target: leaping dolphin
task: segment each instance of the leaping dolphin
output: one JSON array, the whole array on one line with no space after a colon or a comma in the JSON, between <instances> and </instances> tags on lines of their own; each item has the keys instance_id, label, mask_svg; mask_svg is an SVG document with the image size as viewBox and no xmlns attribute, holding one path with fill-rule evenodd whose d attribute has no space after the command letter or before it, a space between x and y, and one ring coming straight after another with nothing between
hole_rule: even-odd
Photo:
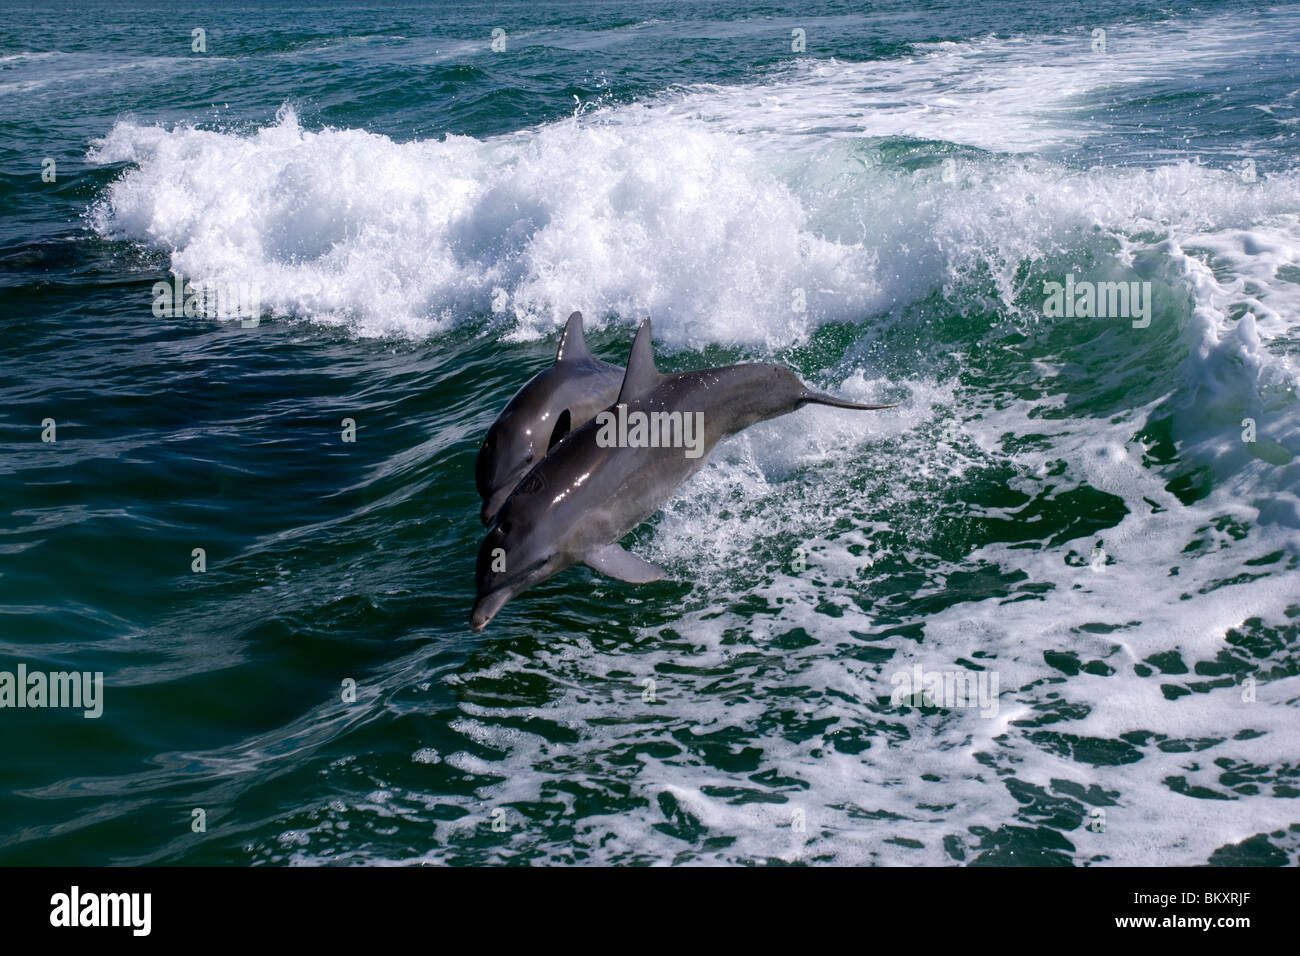
<instances>
[{"instance_id":1,"label":"leaping dolphin","mask_svg":"<svg viewBox=\"0 0 1300 956\"><path fill-rule=\"evenodd\" d=\"M522 481L504 503L481 545L476 569L477 599L471 615L472 630L481 631L512 597L579 562L607 576L637 584L657 580L665 574L661 568L623 549L617 542L658 509L680 485L702 467L720 440L756 423L793 412L807 403L870 411L894 406L851 403L809 390L791 369L775 364L740 364L663 376L655 366L648 318L637 331L616 403L592 421L570 432ZM625 441L622 429L611 445L612 421L654 421L651 413L679 414L679 429L689 419L702 424L703 438L700 449Z\"/></svg>"},{"instance_id":2,"label":"leaping dolphin","mask_svg":"<svg viewBox=\"0 0 1300 956\"><path fill-rule=\"evenodd\" d=\"M598 412L608 407L618 395L624 369L593 357L584 342L582 313L574 311L569 318L561 338L554 364L536 375L516 393L488 431L477 458L475 473L477 488L483 500L481 519L487 525L521 479L565 434L591 420Z\"/></svg>"}]
</instances>

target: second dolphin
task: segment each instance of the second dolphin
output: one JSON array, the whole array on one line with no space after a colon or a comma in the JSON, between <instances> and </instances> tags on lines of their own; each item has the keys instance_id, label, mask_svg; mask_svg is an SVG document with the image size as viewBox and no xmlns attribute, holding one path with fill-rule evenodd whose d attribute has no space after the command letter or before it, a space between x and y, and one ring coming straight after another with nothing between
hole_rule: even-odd
<instances>
[{"instance_id":1,"label":"second dolphin","mask_svg":"<svg viewBox=\"0 0 1300 956\"><path fill-rule=\"evenodd\" d=\"M516 393L488 431L477 458L475 474L477 487L483 502L480 519L487 525L524 475L568 432L584 424L615 401L625 372L621 368L593 357L585 344L581 312L575 312L568 318L553 365L537 374Z\"/></svg>"}]
</instances>

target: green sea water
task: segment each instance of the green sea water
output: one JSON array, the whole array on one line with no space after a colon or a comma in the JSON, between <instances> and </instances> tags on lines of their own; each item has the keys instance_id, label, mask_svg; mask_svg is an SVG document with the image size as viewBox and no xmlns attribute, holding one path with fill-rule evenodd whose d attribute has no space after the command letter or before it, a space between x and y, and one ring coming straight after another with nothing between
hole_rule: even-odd
<instances>
[{"instance_id":1,"label":"green sea water","mask_svg":"<svg viewBox=\"0 0 1300 956\"><path fill-rule=\"evenodd\" d=\"M1295 864L1300 843L1300 404L1299 7L1274 3L1060 4L915 2L737 3L0 4L0 702L5 672L102 674L102 713L0 705L0 864ZM482 435L515 390L552 360L564 318L582 309L594 353L622 364L639 320L651 316L660 370L780 360L819 390L900 407L867 415L809 408L738 435L624 544L669 571L665 581L633 587L575 567L511 602L482 635L468 629L481 527L472 470ZM258 321L156 312L156 283L180 277L208 288L245 288L258 298ZM1047 289L1068 280L1136 289L1125 314L1053 315ZM993 696L975 705L942 692L899 699L919 674L978 675Z\"/></svg>"}]
</instances>

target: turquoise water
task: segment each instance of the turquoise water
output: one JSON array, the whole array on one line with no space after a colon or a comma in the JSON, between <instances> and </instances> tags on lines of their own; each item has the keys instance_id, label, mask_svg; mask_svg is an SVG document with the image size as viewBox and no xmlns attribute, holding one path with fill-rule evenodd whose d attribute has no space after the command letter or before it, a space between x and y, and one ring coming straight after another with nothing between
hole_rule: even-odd
<instances>
[{"instance_id":1,"label":"turquoise water","mask_svg":"<svg viewBox=\"0 0 1300 956\"><path fill-rule=\"evenodd\" d=\"M1232 2L1170 8L1129 1L1072 12L1041 3L568 3L300 5L3 4L0 20L0 670L103 672L102 714L0 707L0 863L460 863L1295 864L1300 843L1300 573L1300 140L1300 6ZM481 636L467 628L480 527L472 468L482 434L517 387L550 361L564 317L582 309L595 353L622 363L639 319L653 317L660 369L782 360L821 390L901 407L868 415L810 408L739 435L626 543L670 574L639 588L573 568L512 602ZM198 284L255 291L261 321L154 314L154 284L176 273ZM1146 317L1049 315L1045 288L1070 281L1150 283ZM997 677L995 707L894 695L916 669Z\"/></svg>"}]
</instances>

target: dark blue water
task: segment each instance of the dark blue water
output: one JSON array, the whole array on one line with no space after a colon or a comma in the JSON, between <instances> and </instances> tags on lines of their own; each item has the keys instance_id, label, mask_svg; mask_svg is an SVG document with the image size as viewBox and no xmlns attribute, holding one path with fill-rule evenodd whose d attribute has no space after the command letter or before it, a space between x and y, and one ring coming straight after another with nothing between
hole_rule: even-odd
<instances>
[{"instance_id":1,"label":"dark blue water","mask_svg":"<svg viewBox=\"0 0 1300 956\"><path fill-rule=\"evenodd\" d=\"M0 7L0 670L102 672L102 713L0 706L0 863L566 862L1108 863L1296 863L1300 405L1300 175L1297 5L1094 3L1082 12L1040 3L218 5L47 2ZM554 355L557 328L582 309L595 352L622 363L639 319L653 317L659 366L666 371L748 360L784 361L822 390L901 407L866 417L812 408L739 435L625 544L669 570L668 580L636 588L575 568L513 601L481 636L467 630L480 528L472 467L482 435L512 392ZM1148 283L1147 315L1053 315L1045 290L1066 281ZM155 283L178 275L204 289L242 289L257 300L257 321L155 312ZM894 697L915 669L998 678L990 706Z\"/></svg>"}]
</instances>

